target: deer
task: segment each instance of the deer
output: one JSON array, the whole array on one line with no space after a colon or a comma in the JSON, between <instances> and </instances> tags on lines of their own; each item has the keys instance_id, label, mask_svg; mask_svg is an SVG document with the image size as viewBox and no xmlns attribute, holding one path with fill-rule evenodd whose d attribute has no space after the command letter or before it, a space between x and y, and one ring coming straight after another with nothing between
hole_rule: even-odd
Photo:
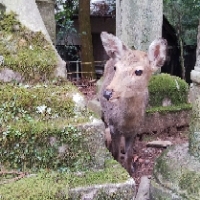
<instances>
[{"instance_id":1,"label":"deer","mask_svg":"<svg viewBox=\"0 0 200 200\"><path fill-rule=\"evenodd\" d=\"M151 43L147 52L137 50L133 50L128 47L117 37L112 34L103 31L100 36L104 48L109 58L105 64L102 85L98 94L101 107L102 116L105 126L105 140L107 147L112 154L115 160L116 160L127 170L130 175L134 172L134 169L132 161L134 149L134 143L137 133L144 121L149 96L148 93L148 84L153 73L163 66L166 59L167 41L161 38L156 39Z\"/></svg>"}]
</instances>

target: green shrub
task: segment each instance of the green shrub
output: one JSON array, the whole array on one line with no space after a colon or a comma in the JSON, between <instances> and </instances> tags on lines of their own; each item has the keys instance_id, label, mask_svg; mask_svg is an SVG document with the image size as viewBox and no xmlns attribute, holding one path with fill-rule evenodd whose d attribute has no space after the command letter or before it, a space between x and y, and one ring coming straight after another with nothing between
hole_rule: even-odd
<instances>
[{"instance_id":1,"label":"green shrub","mask_svg":"<svg viewBox=\"0 0 200 200\"><path fill-rule=\"evenodd\" d=\"M187 83L183 80L180 78L176 76L172 76L168 74L159 74L152 76L152 77L149 84L149 103L151 107L163 106L162 105L162 101L166 98L171 100L172 105L178 105L187 103L188 91L189 88Z\"/></svg>"}]
</instances>

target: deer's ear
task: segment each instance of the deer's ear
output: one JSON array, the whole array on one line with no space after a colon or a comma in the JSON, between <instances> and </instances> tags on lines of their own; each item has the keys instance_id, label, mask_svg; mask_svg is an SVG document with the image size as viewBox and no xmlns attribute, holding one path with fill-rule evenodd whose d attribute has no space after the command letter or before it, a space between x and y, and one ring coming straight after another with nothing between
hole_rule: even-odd
<instances>
[{"instance_id":1,"label":"deer's ear","mask_svg":"<svg viewBox=\"0 0 200 200\"><path fill-rule=\"evenodd\" d=\"M106 52L108 56L114 59L121 59L124 54L124 52L128 49L122 42L119 38L111 34L106 33L108 32L103 32L102 31L101 36L102 43Z\"/></svg>"},{"instance_id":2,"label":"deer's ear","mask_svg":"<svg viewBox=\"0 0 200 200\"><path fill-rule=\"evenodd\" d=\"M167 41L164 39L157 39L153 41L149 47L148 53L148 57L151 64L152 68L161 67L163 66L166 59L167 47Z\"/></svg>"}]
</instances>

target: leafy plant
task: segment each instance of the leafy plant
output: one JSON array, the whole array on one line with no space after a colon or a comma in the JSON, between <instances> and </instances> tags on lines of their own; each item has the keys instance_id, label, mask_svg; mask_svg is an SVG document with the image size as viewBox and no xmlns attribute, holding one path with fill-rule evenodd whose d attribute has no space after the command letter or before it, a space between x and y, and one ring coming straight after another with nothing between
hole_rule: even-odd
<instances>
[{"instance_id":1,"label":"leafy plant","mask_svg":"<svg viewBox=\"0 0 200 200\"><path fill-rule=\"evenodd\" d=\"M167 17L170 22L175 28L177 32L180 36L185 44L191 45L195 45L196 43L196 39L198 23L200 15L199 8L200 10L200 2L197 0L189 0L191 1L185 0L164 0L164 13Z\"/></svg>"}]
</instances>

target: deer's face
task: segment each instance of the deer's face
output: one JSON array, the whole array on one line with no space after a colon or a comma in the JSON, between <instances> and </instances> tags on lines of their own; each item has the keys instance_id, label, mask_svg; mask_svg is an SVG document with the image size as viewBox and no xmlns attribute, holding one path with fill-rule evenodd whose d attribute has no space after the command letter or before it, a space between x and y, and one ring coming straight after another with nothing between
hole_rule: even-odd
<instances>
[{"instance_id":1,"label":"deer's face","mask_svg":"<svg viewBox=\"0 0 200 200\"><path fill-rule=\"evenodd\" d=\"M104 92L104 96L107 100L112 101L114 101L120 98L129 98L135 96L138 94L146 91L150 77L151 77L152 71L150 66L150 62L146 53L139 51L134 51L130 50L125 53L125 54L122 59L117 62L113 67L112 65L115 74L112 80L105 90Z\"/></svg>"},{"instance_id":2,"label":"deer's face","mask_svg":"<svg viewBox=\"0 0 200 200\"><path fill-rule=\"evenodd\" d=\"M164 63L166 55L166 48L167 44L166 40L160 39L156 40L150 45L148 53L142 52L143 51L132 50L127 47L116 37L110 34L102 33L101 37L105 49L107 53L111 58L115 60L115 66L107 66L112 68L114 72L114 76L110 83L103 92L103 96L108 100L114 102L119 99L135 97L147 91L148 83L152 74L157 69L158 65L160 68Z\"/></svg>"}]
</instances>

